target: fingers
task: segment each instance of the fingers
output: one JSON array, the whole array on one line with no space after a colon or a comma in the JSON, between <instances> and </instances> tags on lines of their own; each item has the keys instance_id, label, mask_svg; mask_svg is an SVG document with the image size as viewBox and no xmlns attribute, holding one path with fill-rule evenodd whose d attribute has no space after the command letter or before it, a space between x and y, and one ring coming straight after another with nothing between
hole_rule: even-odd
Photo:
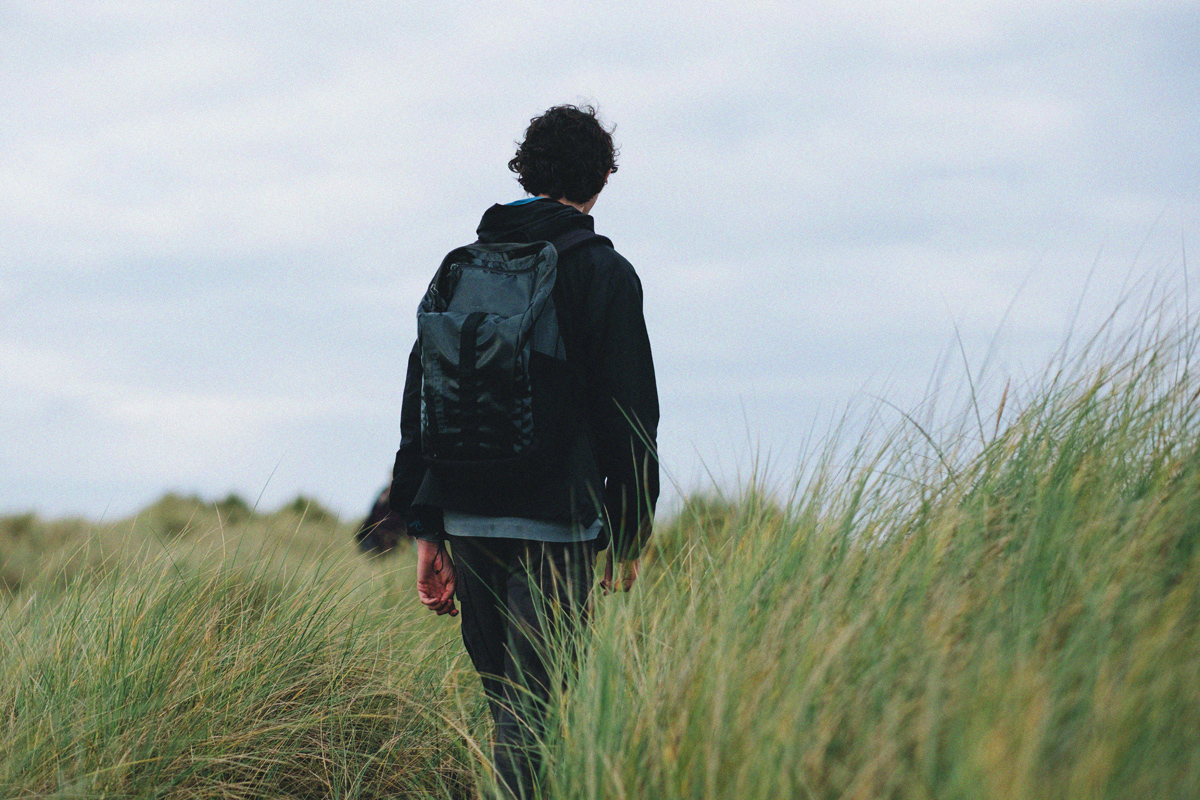
<instances>
[{"instance_id":1,"label":"fingers","mask_svg":"<svg viewBox=\"0 0 1200 800\"><path fill-rule=\"evenodd\" d=\"M419 600L428 608L436 612L439 616L447 614L451 616L458 616L458 611L454 602L453 591L448 592L444 591L437 594L418 589L418 594Z\"/></svg>"},{"instance_id":2,"label":"fingers","mask_svg":"<svg viewBox=\"0 0 1200 800\"><path fill-rule=\"evenodd\" d=\"M640 564L638 559L620 562L619 567L615 565L611 548L607 553L605 565L604 576L600 584L604 595L616 592L618 584L621 591L626 592L630 591L638 576ZM618 573L614 581L614 572Z\"/></svg>"},{"instance_id":3,"label":"fingers","mask_svg":"<svg viewBox=\"0 0 1200 800\"><path fill-rule=\"evenodd\" d=\"M625 571L623 577L623 591L630 591L638 576L640 567L640 559L635 559L625 563Z\"/></svg>"},{"instance_id":4,"label":"fingers","mask_svg":"<svg viewBox=\"0 0 1200 800\"><path fill-rule=\"evenodd\" d=\"M457 616L459 613L452 598L444 603L428 606L440 616L443 615Z\"/></svg>"},{"instance_id":5,"label":"fingers","mask_svg":"<svg viewBox=\"0 0 1200 800\"><path fill-rule=\"evenodd\" d=\"M458 612L455 605L454 598L454 591L455 587L453 581L449 581L444 587L438 603L434 609L439 616L447 614L451 616L457 616Z\"/></svg>"}]
</instances>

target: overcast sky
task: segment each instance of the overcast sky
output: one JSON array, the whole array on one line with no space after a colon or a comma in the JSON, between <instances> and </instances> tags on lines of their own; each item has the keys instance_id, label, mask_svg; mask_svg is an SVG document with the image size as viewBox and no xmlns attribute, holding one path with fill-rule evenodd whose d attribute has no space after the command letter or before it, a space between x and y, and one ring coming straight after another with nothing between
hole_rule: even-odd
<instances>
[{"instance_id":1,"label":"overcast sky","mask_svg":"<svg viewBox=\"0 0 1200 800\"><path fill-rule=\"evenodd\" d=\"M445 251L469 241L484 208L522 196L505 164L530 117L554 103L596 103L622 146L620 167L592 214L640 273L660 381L662 462L682 490L745 478L751 456L767 454L784 474L795 468L802 446L845 410L882 397L906 410L920 405L941 359L961 346L974 370L988 357L992 385L1037 374L1072 326L1085 328L1106 315L1130 284L1149 276L1182 285L1200 234L1200 2L796 2L790 1L488 3L0 0L0 511L120 518L171 489L218 499L233 490L272 509L302 491L347 516L363 514L388 475L398 440L398 405L419 296ZM945 382L961 383L963 356L955 355Z\"/></svg>"}]
</instances>

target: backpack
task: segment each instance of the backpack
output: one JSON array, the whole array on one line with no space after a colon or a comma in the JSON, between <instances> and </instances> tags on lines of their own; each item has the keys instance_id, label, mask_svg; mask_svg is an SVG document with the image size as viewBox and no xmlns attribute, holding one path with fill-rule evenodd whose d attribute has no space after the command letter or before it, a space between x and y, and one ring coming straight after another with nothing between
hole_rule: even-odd
<instances>
[{"instance_id":1,"label":"backpack","mask_svg":"<svg viewBox=\"0 0 1200 800\"><path fill-rule=\"evenodd\" d=\"M538 360L553 359L559 373L570 368L552 296L558 260L565 252L588 242L609 240L590 231L577 228L551 242L496 244L477 243L452 250L443 260L418 308L418 341L422 370L421 403L421 439L423 456L432 472L453 482L488 479L499 474L511 480L547 467L537 463L557 423L539 418L534 410L547 407L536 401Z\"/></svg>"}]
</instances>

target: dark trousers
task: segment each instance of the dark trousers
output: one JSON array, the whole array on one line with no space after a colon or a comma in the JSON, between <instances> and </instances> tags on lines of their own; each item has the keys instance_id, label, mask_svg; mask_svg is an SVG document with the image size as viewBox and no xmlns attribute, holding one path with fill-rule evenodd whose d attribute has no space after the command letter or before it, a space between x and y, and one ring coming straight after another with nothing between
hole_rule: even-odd
<instances>
[{"instance_id":1,"label":"dark trousers","mask_svg":"<svg viewBox=\"0 0 1200 800\"><path fill-rule=\"evenodd\" d=\"M497 775L515 797L533 797L540 780L541 761L537 743L544 732L547 706L552 697L553 667L548 661L549 653L566 657L568 671L577 639L587 622L587 603L593 580L594 551L590 543L556 544L517 539L451 537L451 547L456 570L456 595L461 608L461 631L466 650L481 678L495 725L494 759Z\"/></svg>"}]
</instances>

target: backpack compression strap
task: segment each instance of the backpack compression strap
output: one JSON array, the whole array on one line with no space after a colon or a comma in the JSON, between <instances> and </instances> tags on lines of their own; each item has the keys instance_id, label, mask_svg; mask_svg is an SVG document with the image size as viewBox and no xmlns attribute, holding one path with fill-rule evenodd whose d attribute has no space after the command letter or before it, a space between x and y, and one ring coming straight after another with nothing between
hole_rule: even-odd
<instances>
[{"instance_id":1,"label":"backpack compression strap","mask_svg":"<svg viewBox=\"0 0 1200 800\"><path fill-rule=\"evenodd\" d=\"M460 367L460 376L461 406L464 419L464 427L469 429L477 426L478 422L475 418L475 410L479 404L480 386L475 374L477 366L477 341L479 328L487 315L481 311L474 311L467 316L462 328L460 343L461 362Z\"/></svg>"}]
</instances>

